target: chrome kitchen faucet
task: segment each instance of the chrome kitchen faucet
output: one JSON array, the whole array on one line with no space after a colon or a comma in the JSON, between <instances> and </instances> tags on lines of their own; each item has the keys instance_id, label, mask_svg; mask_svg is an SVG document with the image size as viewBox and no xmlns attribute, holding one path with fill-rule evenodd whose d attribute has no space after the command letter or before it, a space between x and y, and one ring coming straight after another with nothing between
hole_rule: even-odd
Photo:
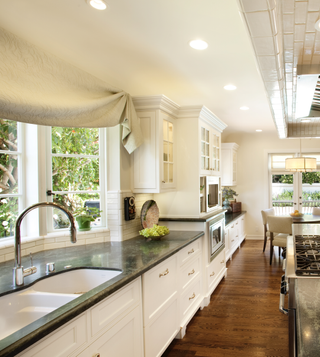
<instances>
[{"instance_id":1,"label":"chrome kitchen faucet","mask_svg":"<svg viewBox=\"0 0 320 357\"><path fill-rule=\"evenodd\" d=\"M41 207L46 207L51 206L60 210L66 213L70 222L70 238L72 243L76 243L77 240L76 235L76 230L75 221L73 215L67 209L60 205L56 203L50 202L41 202L31 206L27 208L21 213L17 219L15 226L15 266L13 269L13 286L20 286L24 284L24 277L33 274L37 271L36 267L32 266L28 268L24 269L21 263L21 224L23 219L28 213L36 208Z\"/></svg>"}]
</instances>

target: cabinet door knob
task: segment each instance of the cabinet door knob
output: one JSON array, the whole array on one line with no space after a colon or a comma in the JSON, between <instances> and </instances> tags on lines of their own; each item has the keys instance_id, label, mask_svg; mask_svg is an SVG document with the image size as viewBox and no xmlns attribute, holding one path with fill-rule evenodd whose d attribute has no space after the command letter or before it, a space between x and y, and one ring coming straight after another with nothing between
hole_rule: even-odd
<instances>
[{"instance_id":1,"label":"cabinet door knob","mask_svg":"<svg viewBox=\"0 0 320 357\"><path fill-rule=\"evenodd\" d=\"M166 183L166 181L162 181L162 183Z\"/></svg>"},{"instance_id":2,"label":"cabinet door knob","mask_svg":"<svg viewBox=\"0 0 320 357\"><path fill-rule=\"evenodd\" d=\"M231 240L232 243L234 240Z\"/></svg>"},{"instance_id":3,"label":"cabinet door knob","mask_svg":"<svg viewBox=\"0 0 320 357\"><path fill-rule=\"evenodd\" d=\"M189 300L190 300L194 299L196 295L195 294L194 292L193 294L190 298L189 296Z\"/></svg>"},{"instance_id":4,"label":"cabinet door knob","mask_svg":"<svg viewBox=\"0 0 320 357\"><path fill-rule=\"evenodd\" d=\"M223 260L219 263L223 264L224 262L224 260Z\"/></svg>"},{"instance_id":5,"label":"cabinet door knob","mask_svg":"<svg viewBox=\"0 0 320 357\"><path fill-rule=\"evenodd\" d=\"M188 254L190 254L194 253L194 249L193 249L189 251Z\"/></svg>"},{"instance_id":6,"label":"cabinet door knob","mask_svg":"<svg viewBox=\"0 0 320 357\"><path fill-rule=\"evenodd\" d=\"M188 272L188 276L194 274L195 272L194 268L189 274Z\"/></svg>"},{"instance_id":7,"label":"cabinet door knob","mask_svg":"<svg viewBox=\"0 0 320 357\"><path fill-rule=\"evenodd\" d=\"M100 357L100 353L96 353L98 354L95 354L91 357Z\"/></svg>"},{"instance_id":8,"label":"cabinet door knob","mask_svg":"<svg viewBox=\"0 0 320 357\"><path fill-rule=\"evenodd\" d=\"M164 273L160 273L159 276L159 278L163 276L167 276L165 275L169 274L169 270L167 268Z\"/></svg>"},{"instance_id":9,"label":"cabinet door knob","mask_svg":"<svg viewBox=\"0 0 320 357\"><path fill-rule=\"evenodd\" d=\"M210 277L214 276L215 274L213 271L211 275L210 273Z\"/></svg>"}]
</instances>

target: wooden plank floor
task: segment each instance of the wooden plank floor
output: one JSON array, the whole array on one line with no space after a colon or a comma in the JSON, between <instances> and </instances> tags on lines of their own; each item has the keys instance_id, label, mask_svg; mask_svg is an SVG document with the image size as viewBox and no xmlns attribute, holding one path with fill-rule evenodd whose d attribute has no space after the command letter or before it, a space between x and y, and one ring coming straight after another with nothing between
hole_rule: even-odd
<instances>
[{"instance_id":1,"label":"wooden plank floor","mask_svg":"<svg viewBox=\"0 0 320 357\"><path fill-rule=\"evenodd\" d=\"M227 262L228 272L227 278L223 279L212 295L210 304L202 310L198 311L187 327L186 336L181 340L174 340L164 353L162 357L218 357L222 356L233 357L261 357L274 356L288 357L288 318L279 312L280 279L282 274L282 258L278 258L278 249L275 249L273 265L269 266L269 248L264 254L262 251L263 241L247 241L243 243L241 249L236 251L232 261Z\"/></svg>"}]
</instances>

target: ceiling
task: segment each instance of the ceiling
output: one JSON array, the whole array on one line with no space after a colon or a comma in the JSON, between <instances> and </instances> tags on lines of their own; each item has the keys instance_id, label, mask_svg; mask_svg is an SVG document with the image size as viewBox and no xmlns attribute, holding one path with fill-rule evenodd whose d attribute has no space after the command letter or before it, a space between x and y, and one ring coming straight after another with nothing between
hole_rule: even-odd
<instances>
[{"instance_id":1,"label":"ceiling","mask_svg":"<svg viewBox=\"0 0 320 357\"><path fill-rule=\"evenodd\" d=\"M294 81L296 57L290 62L280 59L283 53L287 57L286 49L277 50L277 41L282 41L276 27L268 31L268 26L274 26L282 15L280 7L277 11L275 0L238 0L201 0L152 0L107 0L108 8L103 12L92 8L83 0L0 0L0 22L2 27L105 81L112 86L123 89L133 96L163 94L180 105L205 105L228 125L225 133L240 132L254 132L258 129L268 132L279 129L275 108L279 108L283 115L281 124L287 136L287 126L298 122L288 116L286 105L286 76ZM209 48L203 51L195 51L188 45L189 41L198 37L208 42ZM292 15L292 6L285 14L295 19L302 4L309 7L313 4L315 9L320 0L296 1L300 7ZM259 52L265 41L265 37L270 37L274 43L273 54ZM317 55L317 66L320 62L320 36L314 32L314 51ZM294 38L292 44L299 40L299 46L306 41L300 25L298 37ZM222 88L231 83L238 87L233 91L227 91ZM298 28L290 26L293 37ZM296 2L293 0L282 0L283 4ZM243 106L248 106L249 110L239 110ZM303 64L308 60L302 55ZM310 25L305 27L305 31L310 30ZM276 78L273 84L269 77ZM263 31L257 32L258 27Z\"/></svg>"}]
</instances>

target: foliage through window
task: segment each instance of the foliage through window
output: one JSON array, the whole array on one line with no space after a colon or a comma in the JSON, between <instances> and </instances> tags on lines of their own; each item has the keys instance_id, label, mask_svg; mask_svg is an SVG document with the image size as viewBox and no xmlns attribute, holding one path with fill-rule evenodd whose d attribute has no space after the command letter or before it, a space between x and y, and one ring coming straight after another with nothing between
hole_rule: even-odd
<instances>
[{"instance_id":1,"label":"foliage through window","mask_svg":"<svg viewBox=\"0 0 320 357\"><path fill-rule=\"evenodd\" d=\"M51 132L51 159L52 164L51 177L51 189L55 195L53 201L61 204L74 213L78 209L85 206L100 208L100 197L101 193L100 184L100 130L97 128L70 128L52 127ZM69 227L69 223L65 215L60 210L54 210L54 220L53 228L57 229ZM99 226L99 218L93 223Z\"/></svg>"},{"instance_id":2,"label":"foliage through window","mask_svg":"<svg viewBox=\"0 0 320 357\"><path fill-rule=\"evenodd\" d=\"M18 123L16 122L4 119L0 119L0 238L11 236L13 235L15 222L18 215L19 201L21 194L19 191L19 182L18 169L20 169L19 164L21 157L18 147Z\"/></svg>"}]
</instances>

